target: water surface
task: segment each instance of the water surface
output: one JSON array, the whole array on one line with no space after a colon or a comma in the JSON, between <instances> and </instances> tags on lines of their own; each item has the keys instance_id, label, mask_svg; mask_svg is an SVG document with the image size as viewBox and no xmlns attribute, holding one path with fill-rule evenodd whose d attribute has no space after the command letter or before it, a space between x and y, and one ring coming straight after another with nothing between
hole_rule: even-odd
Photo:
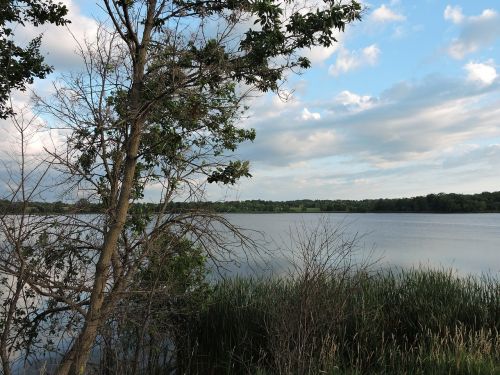
<instances>
[{"instance_id":1,"label":"water surface","mask_svg":"<svg viewBox=\"0 0 500 375\"><path fill-rule=\"evenodd\" d=\"M426 267L455 270L459 274L481 274L500 275L500 214L416 214L396 213L354 214L332 213L320 214L309 213L305 214L227 214L226 217L235 225L261 232L268 243L267 247L276 247L289 237L290 231L295 232L297 224L304 223L308 226L313 227L326 218L332 226L342 225L349 236L357 235L361 237L358 242L363 253L367 254L373 250L372 258L380 259L377 266L384 267Z\"/></svg>"}]
</instances>

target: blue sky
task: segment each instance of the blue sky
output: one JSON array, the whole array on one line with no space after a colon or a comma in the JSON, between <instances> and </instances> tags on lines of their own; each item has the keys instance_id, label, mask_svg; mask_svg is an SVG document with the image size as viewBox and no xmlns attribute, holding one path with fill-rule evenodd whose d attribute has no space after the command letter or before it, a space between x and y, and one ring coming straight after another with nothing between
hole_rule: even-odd
<instances>
[{"instance_id":1,"label":"blue sky","mask_svg":"<svg viewBox=\"0 0 500 375\"><path fill-rule=\"evenodd\" d=\"M351 199L410 196L442 192L457 192L470 193L500 189L500 178L497 171L500 160L500 103L498 71L500 34L500 3L493 1L408 1L368 2L363 21L348 28L332 54L316 52L317 58L311 70L289 82L288 87L295 90L292 100L284 104L268 96L254 104L249 124L257 129L257 139L254 144L243 146L241 155L253 161L254 179L242 182L232 194L240 198L286 199L303 198Z\"/></svg>"},{"instance_id":2,"label":"blue sky","mask_svg":"<svg viewBox=\"0 0 500 375\"><path fill-rule=\"evenodd\" d=\"M209 186L208 199L351 199L410 196L442 192L470 193L500 190L500 77L500 3L496 1L389 0L364 2L366 8L362 22L349 26L333 48L306 51L313 63L313 68L299 76L290 76L283 89L292 94L287 103L272 95L264 95L252 101L248 117L241 125L257 129L257 139L252 143L244 144L237 152L238 156L251 161L253 177L229 189ZM48 28L44 40L48 60L59 72L73 69L79 64L74 56L71 38L62 31L55 32ZM92 0L68 1L73 22L70 28L77 39L90 34L96 25L92 17L100 12ZM43 91L49 83L43 82L37 88ZM8 146L0 138L0 150Z\"/></svg>"}]
</instances>

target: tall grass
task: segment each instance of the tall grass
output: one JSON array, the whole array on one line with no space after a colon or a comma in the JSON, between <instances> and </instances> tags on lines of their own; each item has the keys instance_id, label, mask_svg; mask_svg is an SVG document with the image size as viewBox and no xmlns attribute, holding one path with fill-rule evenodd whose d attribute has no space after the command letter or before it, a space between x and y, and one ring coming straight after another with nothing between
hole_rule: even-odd
<instances>
[{"instance_id":1,"label":"tall grass","mask_svg":"<svg viewBox=\"0 0 500 375\"><path fill-rule=\"evenodd\" d=\"M426 270L409 270L371 274L362 271L339 275L335 273L308 280L300 277L291 277L283 279L237 279L221 281L215 285L209 301L202 310L192 315L185 322L183 340L178 346L178 365L181 373L198 374L368 374L500 374L500 282L492 278L456 277L450 272Z\"/></svg>"},{"instance_id":2,"label":"tall grass","mask_svg":"<svg viewBox=\"0 0 500 375\"><path fill-rule=\"evenodd\" d=\"M150 293L129 299L118 315L123 321L113 320L101 364L96 373L129 375L143 374L296 374L300 375L315 374L500 374L500 279L491 277L458 277L451 272L421 269L377 272L359 257L356 237L346 236L343 226L333 225L326 220L312 228L303 223L290 231L290 243L283 253L289 254L289 275L273 278L236 278L209 284L205 281L205 264L200 250L185 248L181 256L167 260L152 258L139 280Z\"/></svg>"}]
</instances>

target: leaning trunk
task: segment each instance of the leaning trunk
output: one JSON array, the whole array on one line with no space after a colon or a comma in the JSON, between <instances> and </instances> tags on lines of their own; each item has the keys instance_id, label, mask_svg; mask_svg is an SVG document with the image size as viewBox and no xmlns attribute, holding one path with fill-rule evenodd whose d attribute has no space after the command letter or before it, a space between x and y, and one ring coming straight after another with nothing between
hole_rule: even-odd
<instances>
[{"instance_id":1,"label":"leaning trunk","mask_svg":"<svg viewBox=\"0 0 500 375\"><path fill-rule=\"evenodd\" d=\"M138 43L137 33L135 36L135 44L127 40L135 56L133 60L133 83L130 91L129 102L129 120L132 125L129 139L126 146L126 157L122 184L113 222L105 236L102 250L95 271L95 277L84 325L78 337L64 358L58 370L57 375L84 374L90 351L96 338L100 326L106 318L106 311L103 311L106 283L113 255L116 250L118 241L126 221L131 193L133 187L139 149L143 127L145 122L142 105L143 83L147 54L151 39L151 33L153 29L156 5L156 0L148 0L148 9L142 37L142 42ZM128 23L128 31L132 32L132 25ZM125 3L123 7L128 7Z\"/></svg>"},{"instance_id":2,"label":"leaning trunk","mask_svg":"<svg viewBox=\"0 0 500 375\"><path fill-rule=\"evenodd\" d=\"M100 256L96 266L94 282L90 298L88 310L82 331L65 356L58 370L57 375L78 374L83 374L92 347L94 343L100 326L106 318L106 312L102 310L105 300L105 289L112 257L117 247L118 240L126 221L131 193L133 187L138 153L144 121L140 114L142 80L144 73L145 50L141 50L142 63L136 69L134 76L134 83L132 87L130 96L131 116L133 123L129 141L127 145L127 152L121 189L113 222L104 238L104 242Z\"/></svg>"},{"instance_id":3,"label":"leaning trunk","mask_svg":"<svg viewBox=\"0 0 500 375\"><path fill-rule=\"evenodd\" d=\"M135 124L136 129L130 140L121 191L117 207L117 212L114 221L105 237L103 247L96 267L95 278L84 326L79 336L65 357L57 373L58 375L75 374L83 374L88 357L98 332L99 327L105 318L102 309L105 299L105 289L112 256L116 249L119 236L123 229L126 219L129 206L129 200L135 174L137 153L140 141L140 132L141 124Z\"/></svg>"}]
</instances>

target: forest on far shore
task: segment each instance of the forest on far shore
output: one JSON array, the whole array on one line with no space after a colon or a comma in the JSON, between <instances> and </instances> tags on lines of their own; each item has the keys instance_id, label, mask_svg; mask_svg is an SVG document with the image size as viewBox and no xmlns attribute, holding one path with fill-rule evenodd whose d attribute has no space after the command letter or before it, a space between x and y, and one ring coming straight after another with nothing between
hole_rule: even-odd
<instances>
[{"instance_id":1,"label":"forest on far shore","mask_svg":"<svg viewBox=\"0 0 500 375\"><path fill-rule=\"evenodd\" d=\"M223 213L284 213L307 212L350 212L357 213L380 212L444 213L469 213L500 212L500 191L496 192L484 192L477 194L469 194L443 193L407 198L353 200L312 200L308 199L283 201L247 200L242 201L206 202L169 202L169 210L174 212L197 209L201 209ZM73 204L60 201L54 202L30 202L28 209L29 213L38 214L91 213L98 213L103 211L103 204L92 202L85 199L81 199ZM0 200L0 212L13 214L21 212L23 208L23 203ZM159 209L159 205L152 203L134 203L132 211L148 211L153 213Z\"/></svg>"}]
</instances>

